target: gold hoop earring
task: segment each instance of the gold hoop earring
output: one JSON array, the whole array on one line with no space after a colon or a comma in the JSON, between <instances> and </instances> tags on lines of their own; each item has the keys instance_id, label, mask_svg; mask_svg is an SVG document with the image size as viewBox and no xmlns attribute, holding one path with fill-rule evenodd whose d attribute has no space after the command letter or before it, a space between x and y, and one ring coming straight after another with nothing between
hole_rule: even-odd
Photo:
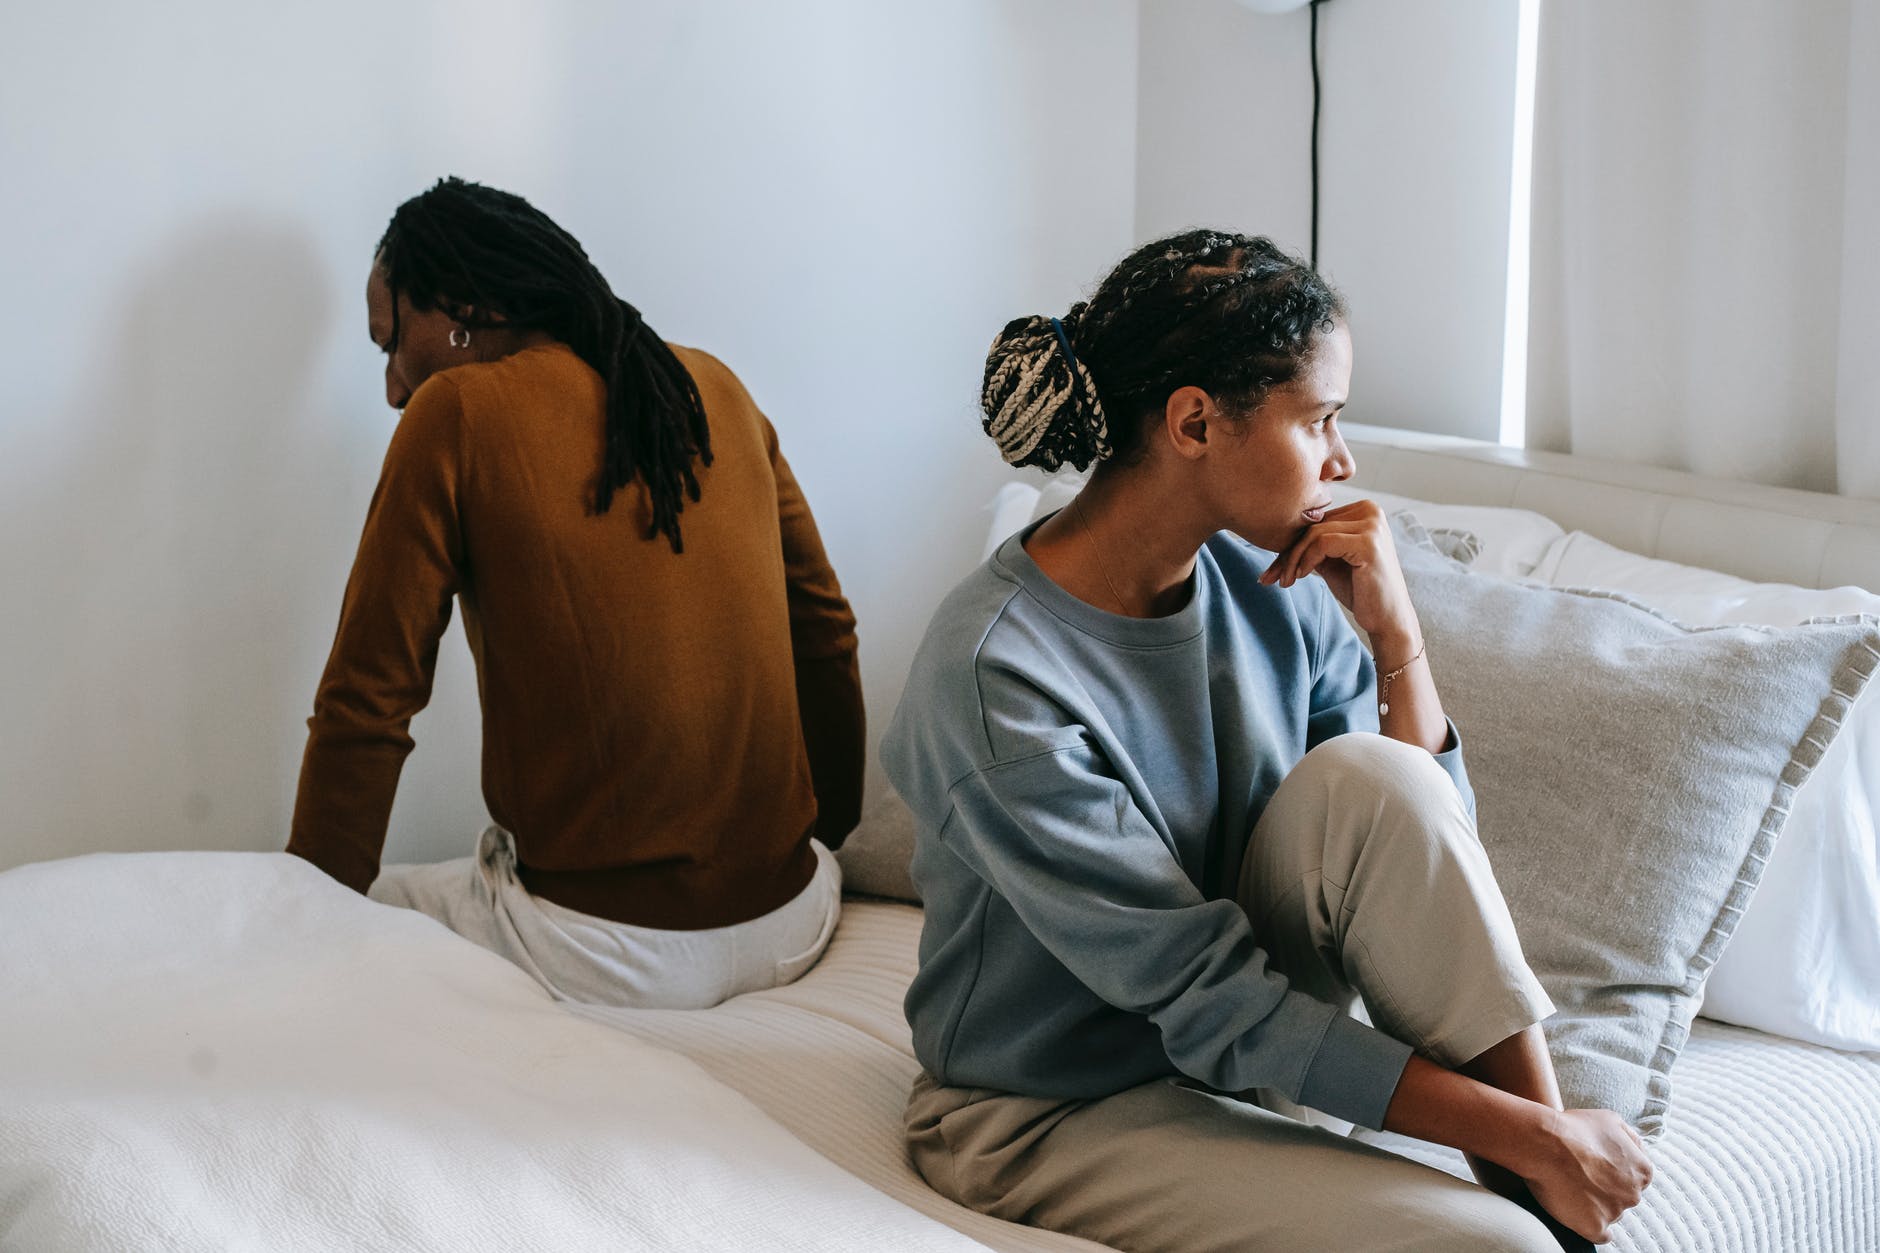
<instances>
[{"instance_id":1,"label":"gold hoop earring","mask_svg":"<svg viewBox=\"0 0 1880 1253\"><path fill-rule=\"evenodd\" d=\"M448 341L453 348L466 349L470 346L470 332L463 328L455 328L448 333Z\"/></svg>"}]
</instances>

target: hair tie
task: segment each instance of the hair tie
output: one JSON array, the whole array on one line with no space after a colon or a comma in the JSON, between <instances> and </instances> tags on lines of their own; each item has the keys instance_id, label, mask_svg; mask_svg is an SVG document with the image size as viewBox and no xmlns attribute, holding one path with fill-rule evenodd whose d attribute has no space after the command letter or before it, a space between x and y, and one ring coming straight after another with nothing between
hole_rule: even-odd
<instances>
[{"instance_id":1,"label":"hair tie","mask_svg":"<svg viewBox=\"0 0 1880 1253\"><path fill-rule=\"evenodd\" d=\"M1077 358L1072 348L1067 334L1061 320L1053 315L1049 320L1061 349L1071 369L1074 373L1077 367Z\"/></svg>"}]
</instances>

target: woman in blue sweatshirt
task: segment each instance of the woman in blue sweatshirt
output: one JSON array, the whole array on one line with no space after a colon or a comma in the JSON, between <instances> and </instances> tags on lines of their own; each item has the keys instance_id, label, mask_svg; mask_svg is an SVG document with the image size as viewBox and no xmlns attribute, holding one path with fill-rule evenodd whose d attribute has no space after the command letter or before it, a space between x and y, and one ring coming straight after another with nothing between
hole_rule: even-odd
<instances>
[{"instance_id":1,"label":"woman in blue sweatshirt","mask_svg":"<svg viewBox=\"0 0 1880 1253\"><path fill-rule=\"evenodd\" d=\"M993 344L984 379L985 427L1013 465L1098 467L1071 506L1014 536L947 598L930 626L882 751L885 765L919 822L913 873L927 907L918 972L906 1002L923 1073L910 1099L906 1132L913 1161L936 1190L981 1211L1130 1249L1552 1249L1600 1239L1649 1182L1650 1167L1632 1130L1607 1110L1564 1111L1538 1024L1553 1008L1529 970L1478 840L1459 738L1443 712L1384 517L1369 501L1335 509L1327 487L1354 469L1337 427L1353 357L1342 302L1317 274L1260 238L1196 230L1141 247L1063 317L1013 320ZM1354 1123L1450 1145L1469 1153L1484 1191L1334 1133ZM1339 607L1370 636L1368 656Z\"/></svg>"}]
</instances>

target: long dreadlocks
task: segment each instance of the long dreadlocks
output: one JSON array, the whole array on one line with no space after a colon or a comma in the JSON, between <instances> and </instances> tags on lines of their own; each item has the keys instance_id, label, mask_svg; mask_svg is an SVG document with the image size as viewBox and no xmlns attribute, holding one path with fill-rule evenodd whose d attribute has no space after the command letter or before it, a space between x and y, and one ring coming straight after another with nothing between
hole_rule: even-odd
<instances>
[{"instance_id":1,"label":"long dreadlocks","mask_svg":"<svg viewBox=\"0 0 1880 1253\"><path fill-rule=\"evenodd\" d=\"M397 208L377 248L393 294L403 294L419 309L442 309L470 326L542 331L565 343L602 377L606 392L605 449L592 504L595 514L607 513L615 493L639 477L645 481L652 505L646 539L665 534L675 554L683 551L678 517L686 501L701 498L693 463L712 464L709 430L697 385L678 359L630 303L617 297L576 239L520 196L449 176Z\"/></svg>"}]
</instances>

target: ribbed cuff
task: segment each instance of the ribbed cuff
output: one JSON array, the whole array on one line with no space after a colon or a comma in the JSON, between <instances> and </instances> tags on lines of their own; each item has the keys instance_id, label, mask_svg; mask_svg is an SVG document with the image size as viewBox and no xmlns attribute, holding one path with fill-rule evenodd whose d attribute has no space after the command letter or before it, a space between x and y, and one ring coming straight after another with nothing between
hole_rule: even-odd
<instances>
[{"instance_id":1,"label":"ribbed cuff","mask_svg":"<svg viewBox=\"0 0 1880 1253\"><path fill-rule=\"evenodd\" d=\"M1297 1103L1369 1129L1381 1130L1388 1106L1412 1053L1411 1047L1343 1013L1335 1013L1305 1073Z\"/></svg>"}]
</instances>

